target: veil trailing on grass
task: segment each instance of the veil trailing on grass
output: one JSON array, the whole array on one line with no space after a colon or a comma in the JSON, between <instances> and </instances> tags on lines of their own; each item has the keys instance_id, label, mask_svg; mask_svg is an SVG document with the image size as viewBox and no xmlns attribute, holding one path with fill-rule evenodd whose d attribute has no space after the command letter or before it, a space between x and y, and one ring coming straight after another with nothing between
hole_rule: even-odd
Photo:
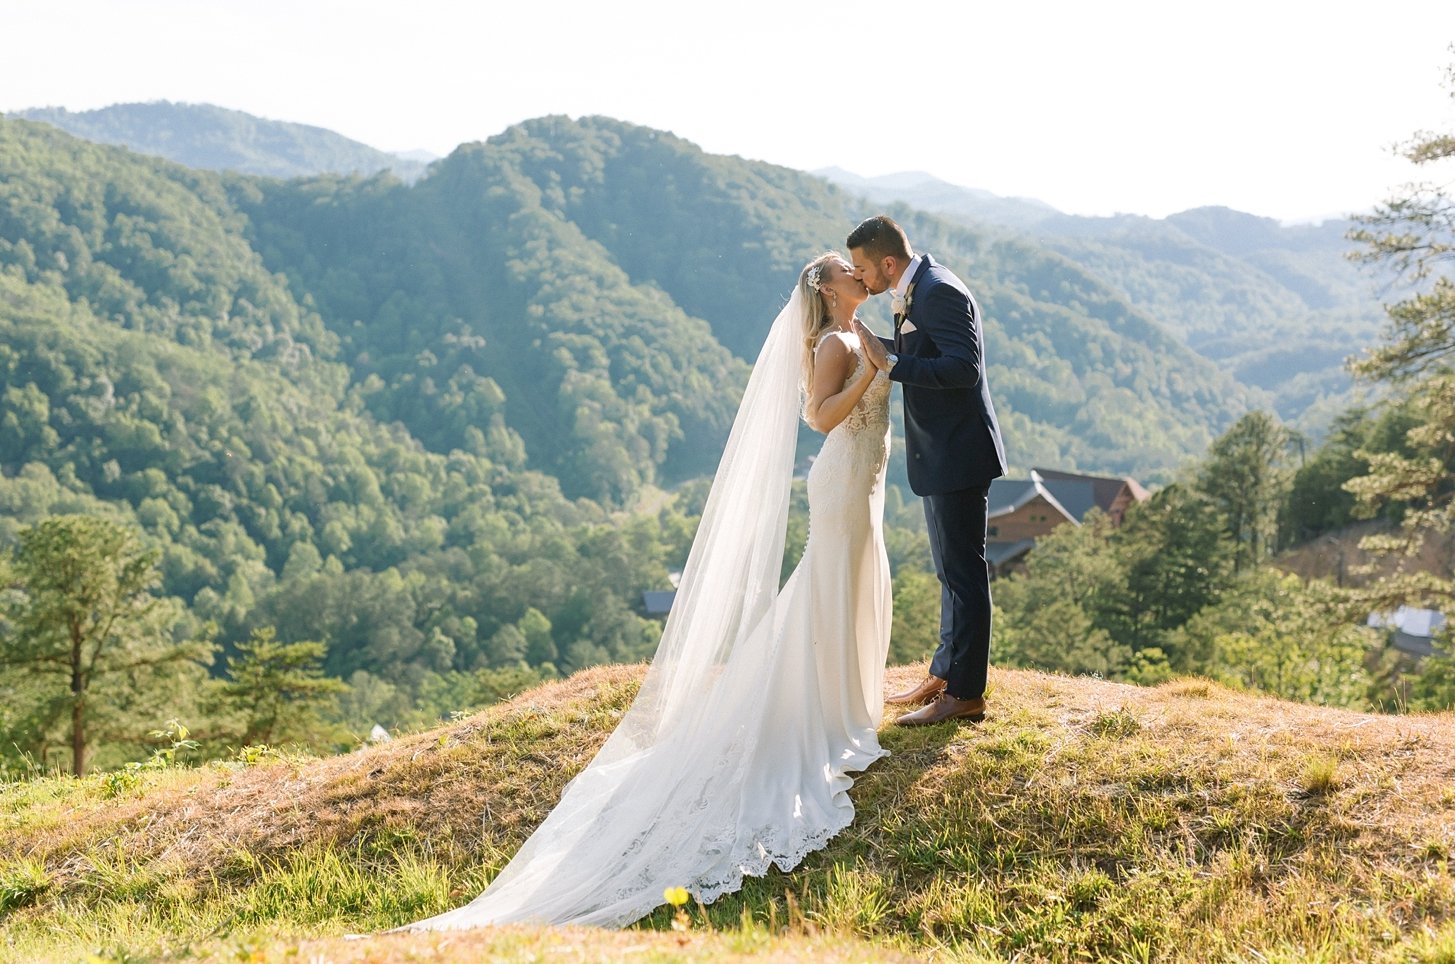
<instances>
[{"instance_id":1,"label":"veil trailing on grass","mask_svg":"<svg viewBox=\"0 0 1455 964\"><path fill-rule=\"evenodd\" d=\"M776 696L764 677L775 672L787 606L779 588L799 412L804 299L799 284L776 319L757 359L712 486L661 641L636 698L594 760L568 784L558 805L483 893L468 905L403 929L450 929L516 921L622 926L660 906L664 887L682 885L706 902L740 887L744 874L763 874L772 862L788 869L827 840L853 816L797 798L803 783L831 784L827 773L775 772L774 741L797 741L806 728L784 713L782 689ZM790 679L772 681L795 693L793 675L812 673L812 650L806 663L789 668Z\"/></svg>"}]
</instances>

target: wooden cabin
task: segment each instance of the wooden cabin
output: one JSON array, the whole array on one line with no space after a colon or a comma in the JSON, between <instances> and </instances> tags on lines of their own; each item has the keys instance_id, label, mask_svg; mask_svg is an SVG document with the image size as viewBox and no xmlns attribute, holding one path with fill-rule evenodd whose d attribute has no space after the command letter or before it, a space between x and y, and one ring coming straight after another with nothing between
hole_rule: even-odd
<instances>
[{"instance_id":1,"label":"wooden cabin","mask_svg":"<svg viewBox=\"0 0 1455 964\"><path fill-rule=\"evenodd\" d=\"M987 538L987 557L993 578L1010 573L1023 566L1025 558L1038 539L1064 524L1079 525L1092 509L1099 509L1119 525L1132 502L1146 501L1150 494L1132 478L1095 476L1038 468L1032 470L1028 479L1020 480L1000 478L993 482L989 494Z\"/></svg>"}]
</instances>

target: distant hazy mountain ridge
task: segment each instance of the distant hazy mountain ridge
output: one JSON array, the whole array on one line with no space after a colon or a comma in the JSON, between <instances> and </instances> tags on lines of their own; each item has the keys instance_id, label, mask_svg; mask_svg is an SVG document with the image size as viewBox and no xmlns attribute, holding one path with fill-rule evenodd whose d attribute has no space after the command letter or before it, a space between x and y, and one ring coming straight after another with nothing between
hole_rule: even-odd
<instances>
[{"instance_id":1,"label":"distant hazy mountain ridge","mask_svg":"<svg viewBox=\"0 0 1455 964\"><path fill-rule=\"evenodd\" d=\"M118 104L93 111L71 112L61 108L35 108L11 115L48 123L88 140L127 147L137 152L165 157L191 167L278 177L292 177L325 173L370 174L387 169L406 181L419 177L431 157L412 151L409 156L389 154L320 127L265 119L208 104L184 104L165 102Z\"/></svg>"},{"instance_id":2,"label":"distant hazy mountain ridge","mask_svg":"<svg viewBox=\"0 0 1455 964\"><path fill-rule=\"evenodd\" d=\"M1316 225L1284 225L1275 220L1220 207L1198 208L1158 219L1135 215L1088 217L1065 214L1037 201L1005 197L948 183L920 171L866 178L833 167L817 173L879 204L906 204L979 229L1005 231L1062 254L1119 292L1127 301L1174 332L1183 342L1247 384L1273 393L1273 402L1282 418L1315 432L1358 396L1343 361L1369 343L1383 321L1378 282L1345 257L1352 246L1344 237L1353 222L1335 219Z\"/></svg>"},{"instance_id":3,"label":"distant hazy mountain ridge","mask_svg":"<svg viewBox=\"0 0 1455 964\"><path fill-rule=\"evenodd\" d=\"M812 172L877 203L902 203L944 216L996 225L1027 227L1062 214L1056 208L1037 200L996 195L988 191L952 184L925 172L913 171L866 178L838 167L828 167Z\"/></svg>"}]
</instances>

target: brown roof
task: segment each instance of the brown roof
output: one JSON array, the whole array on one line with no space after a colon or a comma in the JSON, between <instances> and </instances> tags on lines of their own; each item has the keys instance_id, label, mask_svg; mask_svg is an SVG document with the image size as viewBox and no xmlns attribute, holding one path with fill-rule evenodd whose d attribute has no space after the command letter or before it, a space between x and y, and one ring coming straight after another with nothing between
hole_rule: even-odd
<instances>
[{"instance_id":1,"label":"brown roof","mask_svg":"<svg viewBox=\"0 0 1455 964\"><path fill-rule=\"evenodd\" d=\"M1046 481L1070 481L1090 483L1095 504L1104 511L1109 509L1124 486L1128 488L1134 500L1140 502L1149 498L1149 493L1135 480L1129 477L1110 477L1073 473L1035 467L1034 472Z\"/></svg>"}]
</instances>

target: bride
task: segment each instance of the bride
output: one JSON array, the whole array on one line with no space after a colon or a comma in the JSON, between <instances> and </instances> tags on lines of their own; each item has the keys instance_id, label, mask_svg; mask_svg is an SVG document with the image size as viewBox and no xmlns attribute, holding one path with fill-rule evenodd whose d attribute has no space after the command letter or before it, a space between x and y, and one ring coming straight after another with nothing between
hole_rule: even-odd
<instances>
[{"instance_id":1,"label":"bride","mask_svg":"<svg viewBox=\"0 0 1455 964\"><path fill-rule=\"evenodd\" d=\"M664 888L683 886L704 904L740 888L745 875L762 876L772 864L788 871L852 822L851 776L885 754L877 738L891 615L890 578L881 525L887 444L889 379L869 361L852 329L855 310L869 295L844 259L830 252L807 264L758 357L711 490L661 642L635 700L594 760L568 784L558 805L481 895L465 906L401 929L450 929L519 921L618 927L636 921L663 903ZM826 438L808 476L810 534L799 566L778 590L799 414Z\"/></svg>"}]
</instances>

